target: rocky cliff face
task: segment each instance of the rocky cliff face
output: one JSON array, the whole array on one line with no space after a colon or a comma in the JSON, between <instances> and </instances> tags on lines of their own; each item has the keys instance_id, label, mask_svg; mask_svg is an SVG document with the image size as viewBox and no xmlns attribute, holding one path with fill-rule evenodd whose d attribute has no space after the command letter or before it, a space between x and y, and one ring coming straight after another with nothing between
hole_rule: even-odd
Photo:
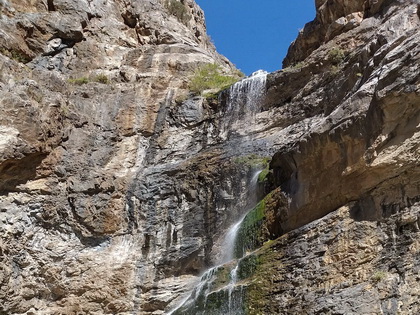
<instances>
[{"instance_id":1,"label":"rocky cliff face","mask_svg":"<svg viewBox=\"0 0 420 315\"><path fill-rule=\"evenodd\" d=\"M191 237L182 233L183 215L189 211L187 198L182 192L181 180L187 188L194 185L195 178L188 182L189 164L174 167L199 150L211 140L209 128L212 108L200 100L190 101L179 107L175 100L186 99L189 75L201 64L216 63L228 71L233 68L228 61L216 53L205 32L203 13L193 1L178 2L175 9L166 1L55 1L2 1L0 25L1 62L0 95L1 144L0 155L1 227L1 313L142 313L164 308L185 285L184 279L158 282L175 273L182 275L201 269L206 236L187 230Z\"/></svg>"},{"instance_id":2,"label":"rocky cliff face","mask_svg":"<svg viewBox=\"0 0 420 315\"><path fill-rule=\"evenodd\" d=\"M284 70L243 80L221 94L218 99L188 96L189 76L200 64L217 63L227 72L234 70L230 62L217 54L206 36L203 13L193 1L63 1L1 1L0 31L0 210L0 314L162 314L175 307L193 286L202 270L222 261L226 229L254 203L251 196L269 194L254 220L247 221L254 238L245 248L257 251L241 260L237 291L241 296L237 312L253 314L307 313L312 314L415 314L419 312L419 247L420 159L419 4L414 1L316 1L317 18L305 27L289 50ZM223 293L215 303L208 303L204 314L224 314ZM250 185L253 174L271 160L259 187ZM184 308L184 313L198 314L204 310Z\"/></svg>"}]
</instances>

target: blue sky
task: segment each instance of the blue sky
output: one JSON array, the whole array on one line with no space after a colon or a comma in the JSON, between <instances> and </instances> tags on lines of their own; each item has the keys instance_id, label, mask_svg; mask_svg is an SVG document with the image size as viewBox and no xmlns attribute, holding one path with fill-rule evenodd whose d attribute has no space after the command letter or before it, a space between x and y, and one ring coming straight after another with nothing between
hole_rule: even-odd
<instances>
[{"instance_id":1,"label":"blue sky","mask_svg":"<svg viewBox=\"0 0 420 315\"><path fill-rule=\"evenodd\" d=\"M315 0L240 0L195 0L205 12L207 27L207 31L213 40L219 53L223 54L247 75L259 69L270 71L281 69L282 61L290 44L297 36L299 30L308 22L315 18Z\"/></svg>"}]
</instances>

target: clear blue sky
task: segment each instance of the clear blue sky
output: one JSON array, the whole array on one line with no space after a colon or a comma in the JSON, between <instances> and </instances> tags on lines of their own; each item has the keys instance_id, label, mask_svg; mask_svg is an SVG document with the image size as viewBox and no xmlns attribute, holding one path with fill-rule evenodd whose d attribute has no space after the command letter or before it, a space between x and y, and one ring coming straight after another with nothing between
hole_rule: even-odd
<instances>
[{"instance_id":1,"label":"clear blue sky","mask_svg":"<svg viewBox=\"0 0 420 315\"><path fill-rule=\"evenodd\" d=\"M213 40L219 53L223 54L247 75L259 69L270 71L281 69L282 61L290 44L297 36L299 30L308 22L315 18L315 0L195 0L204 11L206 17L207 31Z\"/></svg>"}]
</instances>

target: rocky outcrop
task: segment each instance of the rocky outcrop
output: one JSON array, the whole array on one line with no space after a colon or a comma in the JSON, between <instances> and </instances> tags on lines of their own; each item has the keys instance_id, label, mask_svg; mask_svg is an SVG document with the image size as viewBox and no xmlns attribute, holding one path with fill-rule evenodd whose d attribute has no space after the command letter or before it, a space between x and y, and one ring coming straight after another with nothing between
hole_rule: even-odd
<instances>
[{"instance_id":1,"label":"rocky outcrop","mask_svg":"<svg viewBox=\"0 0 420 315\"><path fill-rule=\"evenodd\" d=\"M161 310L183 291L190 272L201 268L206 256L201 254L211 238L188 229L193 223L183 222L198 218L199 214L189 217L187 213L201 195L208 193L205 184L202 192L195 186L201 175L197 170L206 159L205 172L214 168L214 154L199 156L195 162L183 162L212 141L205 131L210 127L214 109L200 98L181 104L178 100L187 98L189 77L200 64L217 63L227 72L233 69L229 61L216 53L205 32L203 12L193 1L177 2L175 10L168 1L108 1L105 6L101 1L2 1L0 25L0 91L0 193L1 272L0 313L141 313ZM164 280L167 275L180 274L179 280ZM185 215L176 210L184 203ZM190 236L182 234L183 223ZM185 180L184 189L178 184Z\"/></svg>"},{"instance_id":2,"label":"rocky outcrop","mask_svg":"<svg viewBox=\"0 0 420 315\"><path fill-rule=\"evenodd\" d=\"M264 146L274 149L266 186L267 196L244 218L238 231L235 252L241 251L237 264L225 264L228 271L220 274L221 267L216 267L212 277L199 284L209 290L181 307L179 314L217 314L235 312L250 314L357 314L371 312L377 314L413 314L418 312L418 267L419 171L419 62L418 5L408 2L378 3L377 12L364 15L359 24L351 28L341 28L330 38L320 42L316 33L307 33L306 43L298 39L289 51L294 60L291 66L268 75L267 90L261 112L256 116L251 135L246 138L256 151L272 152ZM323 16L330 5L351 11L334 10L337 15L319 22L322 29L332 29L335 19L354 10L346 1L329 1L318 5L318 16ZM287 208L283 202L272 202L279 192L289 200ZM303 46L312 41L319 46ZM296 50L300 44L305 56ZM258 143L260 138L265 140L264 144ZM225 283L223 288L214 284ZM226 282L226 273L231 275Z\"/></svg>"},{"instance_id":3,"label":"rocky outcrop","mask_svg":"<svg viewBox=\"0 0 420 315\"><path fill-rule=\"evenodd\" d=\"M419 309L418 298L419 294L418 273L420 266L418 256L419 249L418 228L419 212L418 203L379 221L370 221L359 218L360 210L355 204L351 203L316 221L293 231L266 245L259 251L248 259L248 266L243 270L252 270L251 275L244 279L249 284L244 300L244 312L251 314L367 314L416 314Z\"/></svg>"},{"instance_id":4,"label":"rocky outcrop","mask_svg":"<svg viewBox=\"0 0 420 315\"><path fill-rule=\"evenodd\" d=\"M289 50L284 69L268 75L261 73L238 83L215 99L190 95L187 86L193 70L202 64L217 63L226 73L234 70L228 60L217 54L206 36L202 10L192 1L93 1L1 1L0 26L0 236L0 314L163 314L177 305L197 281L197 274L226 258L226 229L266 194L264 205L243 232L253 243L240 245L243 253L258 250L238 262L238 284L228 279L235 262L217 267L225 279L213 284L211 312L221 314L232 304L226 292L241 296L234 309L247 313L332 313L357 314L363 312L416 314L418 310L418 235L420 191L419 156L419 8L413 1L316 1L317 18L307 26ZM255 187L255 175L271 160ZM230 291L222 291L224 285L230 286Z\"/></svg>"},{"instance_id":5,"label":"rocky outcrop","mask_svg":"<svg viewBox=\"0 0 420 315\"><path fill-rule=\"evenodd\" d=\"M360 26L363 20L373 18L378 19L382 19L384 13L389 6L398 2L402 4L407 3L415 4L416 0L401 1L377 0L334 1L322 0L315 0L316 12L316 18L305 26L299 33L297 39L293 42L283 63L284 68L304 60L307 57L316 49L341 34L349 31Z\"/></svg>"},{"instance_id":6,"label":"rocky outcrop","mask_svg":"<svg viewBox=\"0 0 420 315\"><path fill-rule=\"evenodd\" d=\"M368 219L377 219L389 213L388 209L397 205L402 208L412 205L418 198L418 121L419 88L418 83L418 35L416 29L419 23L415 5L394 3L381 12L384 20L366 19L358 28L340 35L335 39L321 47L308 57L299 69L289 68L272 76L269 89L270 101L289 117L295 112L293 119L302 119L291 132L302 130L299 140L290 142L273 157L274 183L282 187L291 197L290 214L286 229L292 229L309 222L351 201L358 200L369 209L362 211ZM281 89L283 79L296 81L299 92ZM401 181L400 189L396 189L395 182ZM304 107L300 112L296 111L296 105ZM284 116L279 115L281 124ZM287 103L282 106L279 100ZM409 173L406 180L402 180Z\"/></svg>"}]
</instances>

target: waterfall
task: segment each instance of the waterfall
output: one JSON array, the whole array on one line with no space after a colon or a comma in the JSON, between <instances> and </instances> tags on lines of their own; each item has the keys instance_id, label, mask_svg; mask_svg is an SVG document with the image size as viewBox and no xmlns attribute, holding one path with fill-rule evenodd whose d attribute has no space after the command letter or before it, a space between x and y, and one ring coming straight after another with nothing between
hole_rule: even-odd
<instances>
[{"instance_id":1,"label":"waterfall","mask_svg":"<svg viewBox=\"0 0 420 315\"><path fill-rule=\"evenodd\" d=\"M181 302L180 305L167 314L180 315L197 315L201 314L228 315L236 315L243 314L242 291L242 287L238 281L238 275L240 259L234 261L234 252L236 236L243 220L249 210L253 208L257 202L257 195L258 177L262 169L255 170L248 182L248 203L247 207L239 220L231 226L226 234L221 250L223 254L220 264L207 270L201 277L199 282L188 297ZM226 140L231 137L246 135L247 129L254 123L256 114L260 111L260 102L265 92L265 88L267 72L261 70L254 73L250 76L236 83L229 89L228 94L226 107L221 122L221 130L220 134L221 138Z\"/></svg>"},{"instance_id":2,"label":"waterfall","mask_svg":"<svg viewBox=\"0 0 420 315\"><path fill-rule=\"evenodd\" d=\"M237 274L239 265L237 263L236 265L232 270L230 273L230 279L231 279L228 287L229 293L229 300L228 298L229 306L229 310L235 310L235 301L233 295L235 286L237 282Z\"/></svg>"},{"instance_id":3,"label":"waterfall","mask_svg":"<svg viewBox=\"0 0 420 315\"><path fill-rule=\"evenodd\" d=\"M244 218L248 212L248 210L253 208L257 202L257 194L256 194L258 182L258 177L262 170L258 169L258 170L254 171L249 184L249 192L248 196L249 200L248 203L247 210L241 217L238 221L231 226L226 234L225 239L223 243L222 248L223 255L220 263L224 263L230 261L234 258L234 249L236 237L239 229Z\"/></svg>"},{"instance_id":4,"label":"waterfall","mask_svg":"<svg viewBox=\"0 0 420 315\"><path fill-rule=\"evenodd\" d=\"M255 116L260 110L260 105L264 95L265 91L267 72L262 70L259 70L231 86L228 92L228 96L226 102L226 107L223 113L220 135L221 139L226 140L232 136L244 136L249 132L249 128L255 121Z\"/></svg>"},{"instance_id":5,"label":"waterfall","mask_svg":"<svg viewBox=\"0 0 420 315\"><path fill-rule=\"evenodd\" d=\"M256 202L255 193L258 183L258 176L262 170L256 170L252 175L249 182L250 198L248 210L243 215L236 223L232 225L226 234L221 251L226 254L222 256L221 264L211 268L204 272L199 281L189 296L180 303L180 305L169 313L174 315L187 314L196 315L200 314L235 315L242 314L242 287L237 285L239 264L240 260L234 260L234 251L236 236L241 224L249 209L252 209ZM219 308L219 313L213 313L208 310L210 303L213 303L214 298L219 299L223 299L226 303Z\"/></svg>"}]
</instances>

